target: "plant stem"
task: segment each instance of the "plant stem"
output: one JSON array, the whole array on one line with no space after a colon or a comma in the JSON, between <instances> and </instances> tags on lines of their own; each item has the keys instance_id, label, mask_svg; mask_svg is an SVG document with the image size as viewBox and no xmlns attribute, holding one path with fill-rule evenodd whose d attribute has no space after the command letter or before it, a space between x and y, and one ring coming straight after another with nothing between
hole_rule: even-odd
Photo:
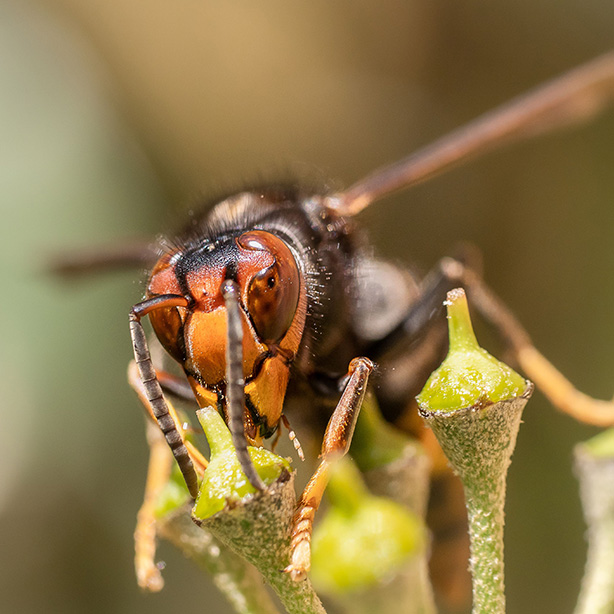
<instances>
[{"instance_id":1,"label":"plant stem","mask_svg":"<svg viewBox=\"0 0 614 614\"><path fill-rule=\"evenodd\" d=\"M309 580L294 582L289 575L281 571L289 564L290 554L290 539L295 501L293 482L293 476L286 472L285 476L267 488L264 492L255 494L246 501L241 501L202 521L201 526L210 531L257 568L276 593L289 614L325 614L325 611Z\"/></svg>"},{"instance_id":2,"label":"plant stem","mask_svg":"<svg viewBox=\"0 0 614 614\"><path fill-rule=\"evenodd\" d=\"M348 614L436 614L433 595L428 576L428 568L424 557L420 556L409 562L404 570L387 583L367 591L349 594L344 596L336 596L334 600Z\"/></svg>"},{"instance_id":3,"label":"plant stem","mask_svg":"<svg viewBox=\"0 0 614 614\"><path fill-rule=\"evenodd\" d=\"M515 445L523 409L533 390L533 385L479 346L472 328L465 292L460 287L447 293L447 305L450 346L448 355L440 367L432 374L418 397L419 412L433 431L451 465L463 484L468 515L471 552L470 567L473 583L473 614L505 614L503 543L504 511L507 473Z\"/></svg>"},{"instance_id":4,"label":"plant stem","mask_svg":"<svg viewBox=\"0 0 614 614\"><path fill-rule=\"evenodd\" d=\"M260 478L266 486L264 490L256 491L241 468L229 430L215 408L203 408L196 413L210 445L211 457L203 478L199 495L192 512L194 521L207 532L211 533L256 568L277 594L289 614L326 614L324 609L309 580L295 582L288 573L281 572L289 565L291 554L290 547L296 501L294 489L294 475L289 470L288 461L262 448L248 447L248 453Z\"/></svg>"},{"instance_id":5,"label":"plant stem","mask_svg":"<svg viewBox=\"0 0 614 614\"><path fill-rule=\"evenodd\" d=\"M590 447L590 443L576 446L575 453L575 466L580 482L581 497L585 517L588 527L588 551L585 572L575 614L614 614L614 449L607 455L598 454Z\"/></svg>"},{"instance_id":6,"label":"plant stem","mask_svg":"<svg viewBox=\"0 0 614 614\"><path fill-rule=\"evenodd\" d=\"M400 503L424 520L428 501L430 460L418 442L408 442L402 452L400 457L386 465L365 472L364 477L367 484L372 493L381 496L385 496Z\"/></svg>"},{"instance_id":7,"label":"plant stem","mask_svg":"<svg viewBox=\"0 0 614 614\"><path fill-rule=\"evenodd\" d=\"M160 536L169 541L207 572L210 574L216 586L229 602L238 614L280 614L273 602L263 583L262 578L256 569L225 546L209 532L198 527L191 519L189 506L188 505L167 515L157 523L157 530Z\"/></svg>"},{"instance_id":8,"label":"plant stem","mask_svg":"<svg viewBox=\"0 0 614 614\"><path fill-rule=\"evenodd\" d=\"M468 513L471 548L470 569L473 579L473 614L497 614L505 612L504 560L504 546L503 537L505 493L506 489L505 480L492 480L488 488L465 485L465 496Z\"/></svg>"},{"instance_id":9,"label":"plant stem","mask_svg":"<svg viewBox=\"0 0 614 614\"><path fill-rule=\"evenodd\" d=\"M422 518L425 516L429 490L430 461L419 441L409 437L384 420L380 412L373 394L367 393L357 423L352 443L351 454L362 473L370 491L374 494L387 497L399 502Z\"/></svg>"},{"instance_id":10,"label":"plant stem","mask_svg":"<svg viewBox=\"0 0 614 614\"><path fill-rule=\"evenodd\" d=\"M431 427L451 464L463 483L468 514L471 545L470 569L473 581L473 614L505 614L503 541L504 511L507 473L515 443L523 409L532 391L530 383L522 396L495 403L483 408L469 408L452 411L430 411L420 408L420 412Z\"/></svg>"}]
</instances>

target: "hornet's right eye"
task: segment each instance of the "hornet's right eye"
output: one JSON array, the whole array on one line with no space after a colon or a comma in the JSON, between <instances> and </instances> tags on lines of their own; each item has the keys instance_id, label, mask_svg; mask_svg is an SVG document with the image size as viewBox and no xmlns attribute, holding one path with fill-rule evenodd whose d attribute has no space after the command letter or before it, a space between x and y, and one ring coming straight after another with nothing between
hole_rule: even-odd
<instances>
[{"instance_id":1,"label":"hornet's right eye","mask_svg":"<svg viewBox=\"0 0 614 614\"><path fill-rule=\"evenodd\" d=\"M261 231L254 231L243 236L242 244L253 246L257 244L259 249L268 251L275 259L272 265L257 272L250 281L247 290L246 306L259 338L266 344L276 344L284 337L293 321L298 307L300 283L299 271L292 253L286 244L280 239L272 234Z\"/></svg>"}]
</instances>

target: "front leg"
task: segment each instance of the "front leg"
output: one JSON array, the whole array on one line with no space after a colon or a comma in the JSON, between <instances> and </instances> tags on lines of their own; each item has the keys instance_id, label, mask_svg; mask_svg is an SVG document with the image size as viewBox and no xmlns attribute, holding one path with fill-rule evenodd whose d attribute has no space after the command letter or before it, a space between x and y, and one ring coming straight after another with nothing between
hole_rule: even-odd
<instances>
[{"instance_id":1,"label":"front leg","mask_svg":"<svg viewBox=\"0 0 614 614\"><path fill-rule=\"evenodd\" d=\"M158 425L135 361L131 361L128 370L128 380L130 385L137 394L147 413L146 427L147 431L147 440L150 452L144 499L137 515L137 523L134 534L135 548L135 566L138 584L142 589L154 592L161 590L164 583L159 569L155 561L157 535L155 513L155 509L160 493L170 478L173 462L173 455ZM186 448L197 473L202 476L207 465L207 461L202 455L185 437L184 428L172 404L167 403L170 417ZM181 390L181 384L171 375L161 371L156 371L156 375L162 382L177 390Z\"/></svg>"},{"instance_id":2,"label":"front leg","mask_svg":"<svg viewBox=\"0 0 614 614\"><path fill-rule=\"evenodd\" d=\"M358 415L365 395L369 375L374 365L368 358L360 357L351 361L343 394L329 421L323 441L319 465L306 487L298 503L294 519L294 526L291 543L291 562L283 571L290 574L293 580L298 581L304 579L310 568L311 549L310 545L313 527L313 520L329 480L330 471L335 461L345 455L349 449Z\"/></svg>"},{"instance_id":3,"label":"front leg","mask_svg":"<svg viewBox=\"0 0 614 614\"><path fill-rule=\"evenodd\" d=\"M157 546L157 535L155 515L155 507L160 493L170 478L173 461L173 456L168 447L162 433L153 421L147 420L147 437L150 453L144 499L137 515L137 524L134 532L135 552L135 567L139 588L153 592L158 592L163 588L164 583L160 570L155 561L155 557Z\"/></svg>"}]
</instances>

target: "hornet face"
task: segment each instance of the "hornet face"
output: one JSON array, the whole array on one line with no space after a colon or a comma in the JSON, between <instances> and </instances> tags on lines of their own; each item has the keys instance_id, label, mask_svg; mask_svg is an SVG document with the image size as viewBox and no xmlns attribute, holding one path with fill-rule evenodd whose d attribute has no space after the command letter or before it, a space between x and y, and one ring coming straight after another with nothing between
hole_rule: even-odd
<instances>
[{"instance_id":1,"label":"hornet face","mask_svg":"<svg viewBox=\"0 0 614 614\"><path fill-rule=\"evenodd\" d=\"M146 294L148 299L166 295L175 295L186 299L186 306L166 306L150 311L149 316L156 335L169 354L182 365L200 406L217 405L220 410L226 412L226 360L228 340L227 322L228 316L222 286L227 279L237 283L242 331L242 348L245 401L245 431L250 443L258 444L275 432L282 414L282 407L290 373L290 366L298 349L304 330L306 311L305 291L301 273L292 252L285 242L274 234L261 230L251 230L201 241L198 245L175 250L162 256L151 273Z\"/></svg>"}]
</instances>

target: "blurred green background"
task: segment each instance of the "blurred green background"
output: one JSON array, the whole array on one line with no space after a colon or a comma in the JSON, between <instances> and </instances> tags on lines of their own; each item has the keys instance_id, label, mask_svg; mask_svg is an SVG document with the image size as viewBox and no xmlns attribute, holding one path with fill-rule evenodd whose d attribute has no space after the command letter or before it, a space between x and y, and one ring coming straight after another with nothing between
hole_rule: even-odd
<instances>
[{"instance_id":1,"label":"blurred green background","mask_svg":"<svg viewBox=\"0 0 614 614\"><path fill-rule=\"evenodd\" d=\"M132 530L143 490L146 460L142 413L124 378L131 352L126 313L144 290L139 272L97 277L66 285L44 274L49 254L121 239L172 232L200 195L255 179L289 174L346 185L534 85L608 49L614 42L614 7L610 0L519 0L508 2L423 0L290 3L270 0L255 2L161 1L0 0L0 225L2 256L0 488L0 612L229 612L204 577L170 548L162 547L167 588L159 595L142 595L136 587L132 567ZM382 255L426 271L460 239L474 241L484 253L487 279L512 307L543 352L583 390L602 398L613 394L613 343L614 111L584 127L506 149L375 206L359 216ZM528 406L510 476L506 539L509 612L570 613L575 602L585 557L584 529L571 462L572 445L595 431L556 413L538 393ZM481 326L478 331L491 351L501 350L494 336Z\"/></svg>"}]
</instances>

